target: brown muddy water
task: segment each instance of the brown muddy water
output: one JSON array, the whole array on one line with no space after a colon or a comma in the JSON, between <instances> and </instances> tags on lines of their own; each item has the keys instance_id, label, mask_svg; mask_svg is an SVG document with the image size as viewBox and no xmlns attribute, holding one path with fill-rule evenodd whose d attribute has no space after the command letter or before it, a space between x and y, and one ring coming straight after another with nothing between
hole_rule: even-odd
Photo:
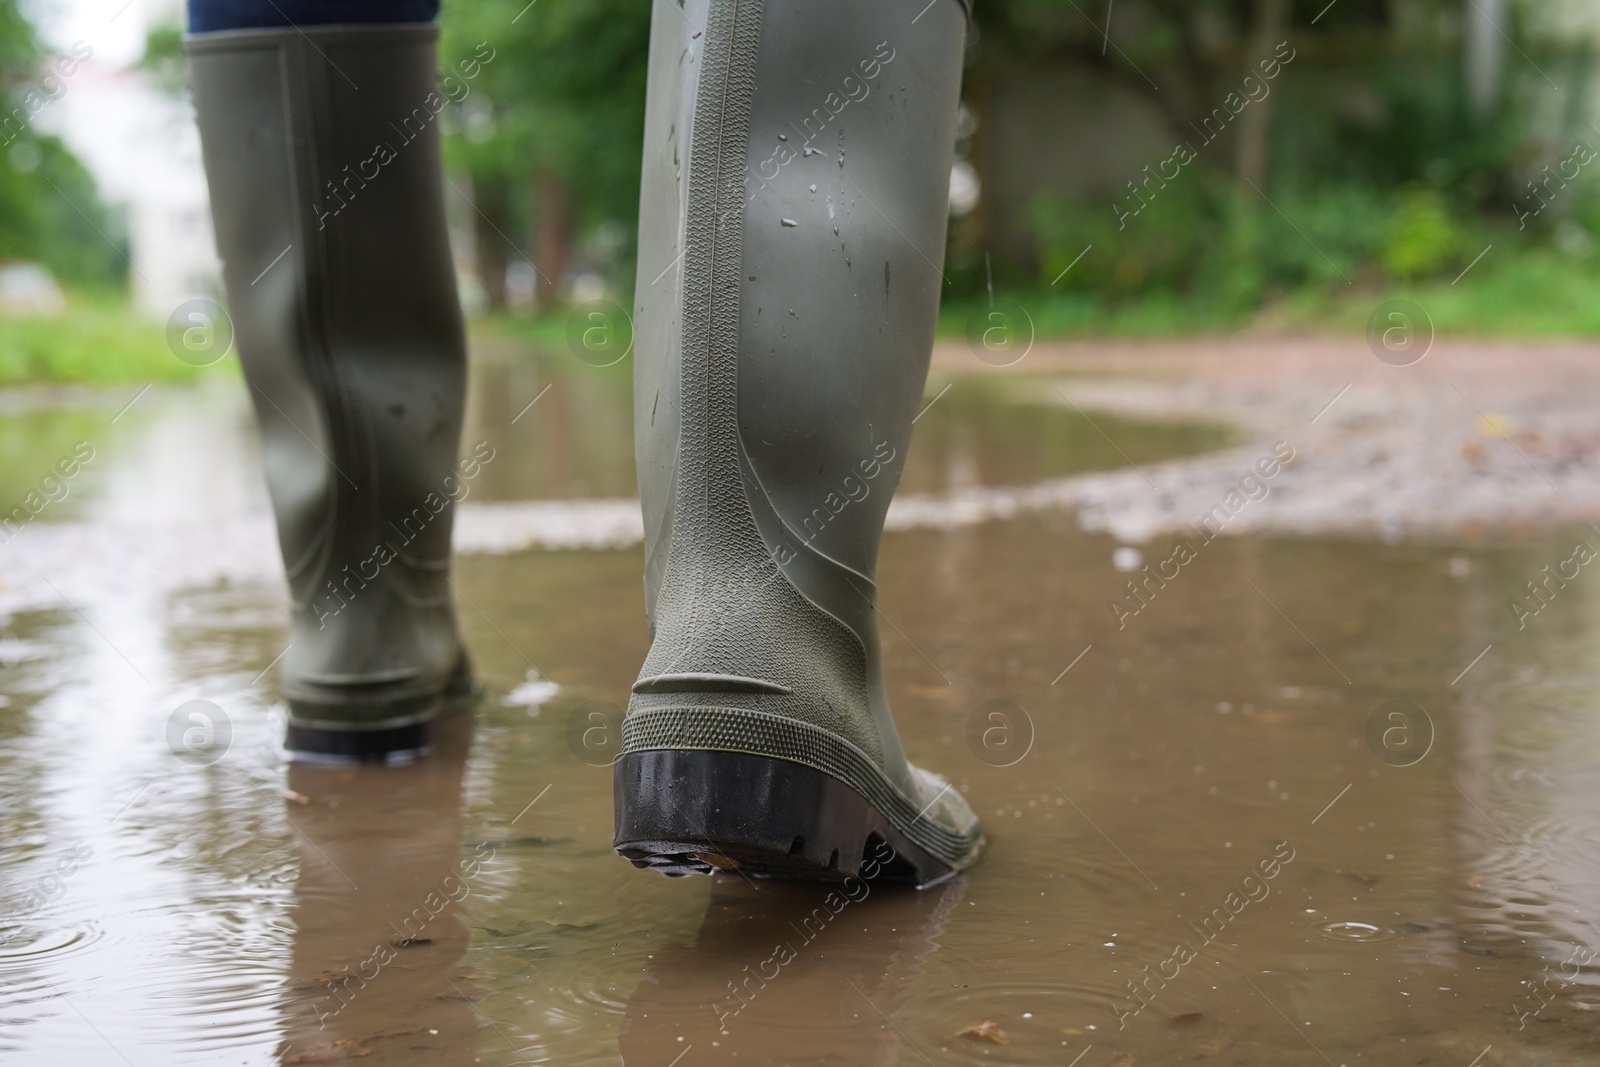
<instances>
[{"instance_id":1,"label":"brown muddy water","mask_svg":"<svg viewBox=\"0 0 1600 1067\"><path fill-rule=\"evenodd\" d=\"M873 885L856 900L734 875L676 881L634 870L610 851L613 722L645 650L639 547L470 553L458 558L462 621L488 694L438 754L410 768L335 770L285 766L274 746L282 723L271 665L284 647L283 600L242 388L224 373L197 388L111 392L11 395L0 410L0 500L20 500L82 440L94 454L0 555L0 1061L21 1064L626 1064L630 1067L717 1064L1423 1064L1474 1067L1600 1063L1600 581L1583 568L1519 628L1510 600L1598 536L1591 530L1493 546L1219 537L1122 619L1108 607L1138 565L1170 558L1170 542L1124 547L1059 513L888 534L881 569L887 673L908 754L951 778L988 823L989 851L967 875L923 893ZM629 497L632 493L626 369L568 368L502 349L477 366L468 439L496 449L469 502ZM918 424L905 490L924 494L1161 461L1228 443L1218 426L1147 425L1023 404L992 384L958 379Z\"/></svg>"}]
</instances>

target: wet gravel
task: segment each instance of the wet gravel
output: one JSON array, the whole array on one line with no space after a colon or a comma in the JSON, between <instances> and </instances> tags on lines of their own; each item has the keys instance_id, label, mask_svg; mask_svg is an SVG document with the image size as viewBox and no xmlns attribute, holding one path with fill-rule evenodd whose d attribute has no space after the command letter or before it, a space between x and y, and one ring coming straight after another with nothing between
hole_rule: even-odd
<instances>
[{"instance_id":1,"label":"wet gravel","mask_svg":"<svg viewBox=\"0 0 1600 1067\"><path fill-rule=\"evenodd\" d=\"M1600 347L1584 343L1511 344L1439 340L1421 362L1400 368L1376 359L1362 341L1241 339L1208 343L1038 346L1022 364L991 374L1013 374L1042 401L1134 417L1225 421L1238 427L1244 439L1231 449L1152 465L1062 479L1022 489L977 489L943 500L903 498L890 522L905 525L962 523L1044 508L1076 508L1082 526L1134 543L1192 528L1208 515L1223 534L1258 532L1399 539L1416 537L1479 540L1533 529L1600 523L1600 427L1592 413L1600 388ZM936 354L936 372L983 372L982 364L958 347L944 347ZM1295 456L1276 477L1246 481L1258 462L1276 448ZM1031 386L1023 375L1045 377Z\"/></svg>"}]
</instances>

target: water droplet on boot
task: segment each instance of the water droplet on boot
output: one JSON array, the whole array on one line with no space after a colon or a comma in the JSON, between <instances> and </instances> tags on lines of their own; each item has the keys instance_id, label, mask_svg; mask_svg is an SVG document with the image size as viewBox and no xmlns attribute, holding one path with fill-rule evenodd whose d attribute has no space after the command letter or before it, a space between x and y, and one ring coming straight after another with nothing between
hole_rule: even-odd
<instances>
[{"instance_id":1,"label":"water droplet on boot","mask_svg":"<svg viewBox=\"0 0 1600 1067\"><path fill-rule=\"evenodd\" d=\"M782 226L790 228L799 226L796 220L789 218L782 218L780 221Z\"/></svg>"}]
</instances>

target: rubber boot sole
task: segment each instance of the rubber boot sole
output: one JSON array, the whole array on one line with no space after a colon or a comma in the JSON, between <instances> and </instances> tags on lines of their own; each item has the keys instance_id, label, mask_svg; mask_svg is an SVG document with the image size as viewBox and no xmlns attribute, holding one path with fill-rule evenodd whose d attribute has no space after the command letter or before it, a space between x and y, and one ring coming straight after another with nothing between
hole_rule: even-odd
<instances>
[{"instance_id":1,"label":"rubber boot sole","mask_svg":"<svg viewBox=\"0 0 1600 1067\"><path fill-rule=\"evenodd\" d=\"M465 656L447 686L438 693L380 702L354 700L337 704L289 699L290 714L284 744L286 756L292 761L328 764L406 764L428 756L434 748L441 718L469 707L476 690L469 662ZM339 723L340 718L350 719L348 725Z\"/></svg>"},{"instance_id":2,"label":"rubber boot sole","mask_svg":"<svg viewBox=\"0 0 1600 1067\"><path fill-rule=\"evenodd\" d=\"M952 876L953 869L905 837L856 790L819 770L791 761L737 752L694 750L650 750L627 753L614 762L615 850L635 866L673 876L731 871L764 877L838 882L856 876L929 886Z\"/></svg>"}]
</instances>

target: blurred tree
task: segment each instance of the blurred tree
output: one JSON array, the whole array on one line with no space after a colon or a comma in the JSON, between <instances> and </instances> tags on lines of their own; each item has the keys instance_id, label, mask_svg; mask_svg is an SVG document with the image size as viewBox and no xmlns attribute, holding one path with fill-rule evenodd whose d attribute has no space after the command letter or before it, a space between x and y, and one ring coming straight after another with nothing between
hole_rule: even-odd
<instances>
[{"instance_id":1,"label":"blurred tree","mask_svg":"<svg viewBox=\"0 0 1600 1067\"><path fill-rule=\"evenodd\" d=\"M170 94L178 96L186 94L188 89L187 63L183 48L183 30L176 25L154 27L147 33L144 52L139 65L157 87Z\"/></svg>"},{"instance_id":2,"label":"blurred tree","mask_svg":"<svg viewBox=\"0 0 1600 1067\"><path fill-rule=\"evenodd\" d=\"M1346 281L1367 271L1413 278L1457 270L1472 253L1467 230L1511 218L1526 178L1555 150L1530 131L1559 111L1561 148L1587 133L1589 42L1527 27L1539 5L1506 0L976 0L964 94L969 113L962 153L977 169L979 188L993 188L984 169L1032 166L1032 159L994 158L990 105L1033 73L1064 67L1142 98L1176 142L1204 146L1206 121L1283 40L1294 48L1293 65L1207 149L1126 229L1116 222L1129 191L1117 188L1049 188L1039 204L1009 203L1000 221L988 196L959 224L949 248L954 294L981 292L990 275L989 230L1027 213L1039 254L1034 261L992 259L994 279L1054 278L1092 242L1098 251L1059 286L1096 289L1106 296L1194 293L1232 307L1254 306L1278 287ZM631 284L650 14L646 0L445 0L441 73L465 79L469 92L448 110L446 157L456 191L472 200L478 264L491 307L506 305L508 267L524 261L536 269L535 301L545 309L565 298L569 271L605 268L610 285L625 291ZM1549 231L1582 207L1577 192L1538 222ZM160 77L178 42L152 42L150 68ZM1562 88L1543 75L1553 48L1571 60L1570 71L1551 66Z\"/></svg>"},{"instance_id":3,"label":"blurred tree","mask_svg":"<svg viewBox=\"0 0 1600 1067\"><path fill-rule=\"evenodd\" d=\"M59 139L38 129L37 118L70 90L81 60L73 56L53 57L46 52L17 0L0 0L0 152L0 259L26 259L42 263L66 283L83 286L105 286L124 279L127 264L124 240L100 203L91 176Z\"/></svg>"},{"instance_id":4,"label":"blurred tree","mask_svg":"<svg viewBox=\"0 0 1600 1067\"><path fill-rule=\"evenodd\" d=\"M1274 98L1270 93L1246 109L1241 116L1238 133L1236 176L1241 186L1240 194L1245 197L1267 181L1270 124ZM1276 45L1282 40L1289 0L1256 0L1253 31L1248 58L1256 60L1271 56Z\"/></svg>"},{"instance_id":5,"label":"blurred tree","mask_svg":"<svg viewBox=\"0 0 1600 1067\"><path fill-rule=\"evenodd\" d=\"M1499 109L1501 80L1506 50L1506 0L1463 0L1464 46L1463 62L1468 95L1474 111L1480 119L1491 120Z\"/></svg>"},{"instance_id":6,"label":"blurred tree","mask_svg":"<svg viewBox=\"0 0 1600 1067\"><path fill-rule=\"evenodd\" d=\"M1124 228L1111 221L1138 204L1125 189L1078 188L1047 191L1031 213L1041 252L1034 276L1049 282L1091 242L1101 263L1081 263L1063 284L1114 295L1204 293L1234 307L1253 307L1274 287L1334 280L1341 284L1368 268L1404 278L1455 272L1473 252L1463 238L1463 219L1507 219L1529 158L1548 156L1544 116L1561 111L1565 151L1588 124L1585 82L1575 75L1551 82L1542 69L1553 54L1572 52L1572 71L1586 71L1591 44L1575 37L1534 36L1522 23L1531 6L1497 0L978 0L967 95L982 124L991 85L1049 67L1070 68L1142 97L1164 120L1174 142L1204 147L1206 119L1244 84L1245 75L1282 40L1295 50L1292 68L1226 127L1216 150L1201 150L1181 180L1161 184L1152 206ZM984 238L964 241L970 261L951 266L959 289L977 291ZM977 166L1017 166L1019 161L978 154ZM1512 40L1523 63L1506 67ZM1264 202L1267 195L1300 233Z\"/></svg>"},{"instance_id":7,"label":"blurred tree","mask_svg":"<svg viewBox=\"0 0 1600 1067\"><path fill-rule=\"evenodd\" d=\"M479 259L488 279L513 258L527 258L537 269L536 301L548 308L564 297L574 242L594 233L609 220L625 220L630 243L617 253L609 282L625 291L631 285L632 225L637 211L650 14L650 5L636 0L477 0L443 5L441 63L445 72L459 71L459 61L487 48L494 58L484 63L447 144L447 160L470 175L479 219ZM485 280L491 298L504 284Z\"/></svg>"},{"instance_id":8,"label":"blurred tree","mask_svg":"<svg viewBox=\"0 0 1600 1067\"><path fill-rule=\"evenodd\" d=\"M492 312L503 311L507 305L507 273L511 252L516 251L505 231L509 228L509 200L511 183L500 173L482 167L474 178L471 195L475 210L474 233L476 263L488 310Z\"/></svg>"}]
</instances>

